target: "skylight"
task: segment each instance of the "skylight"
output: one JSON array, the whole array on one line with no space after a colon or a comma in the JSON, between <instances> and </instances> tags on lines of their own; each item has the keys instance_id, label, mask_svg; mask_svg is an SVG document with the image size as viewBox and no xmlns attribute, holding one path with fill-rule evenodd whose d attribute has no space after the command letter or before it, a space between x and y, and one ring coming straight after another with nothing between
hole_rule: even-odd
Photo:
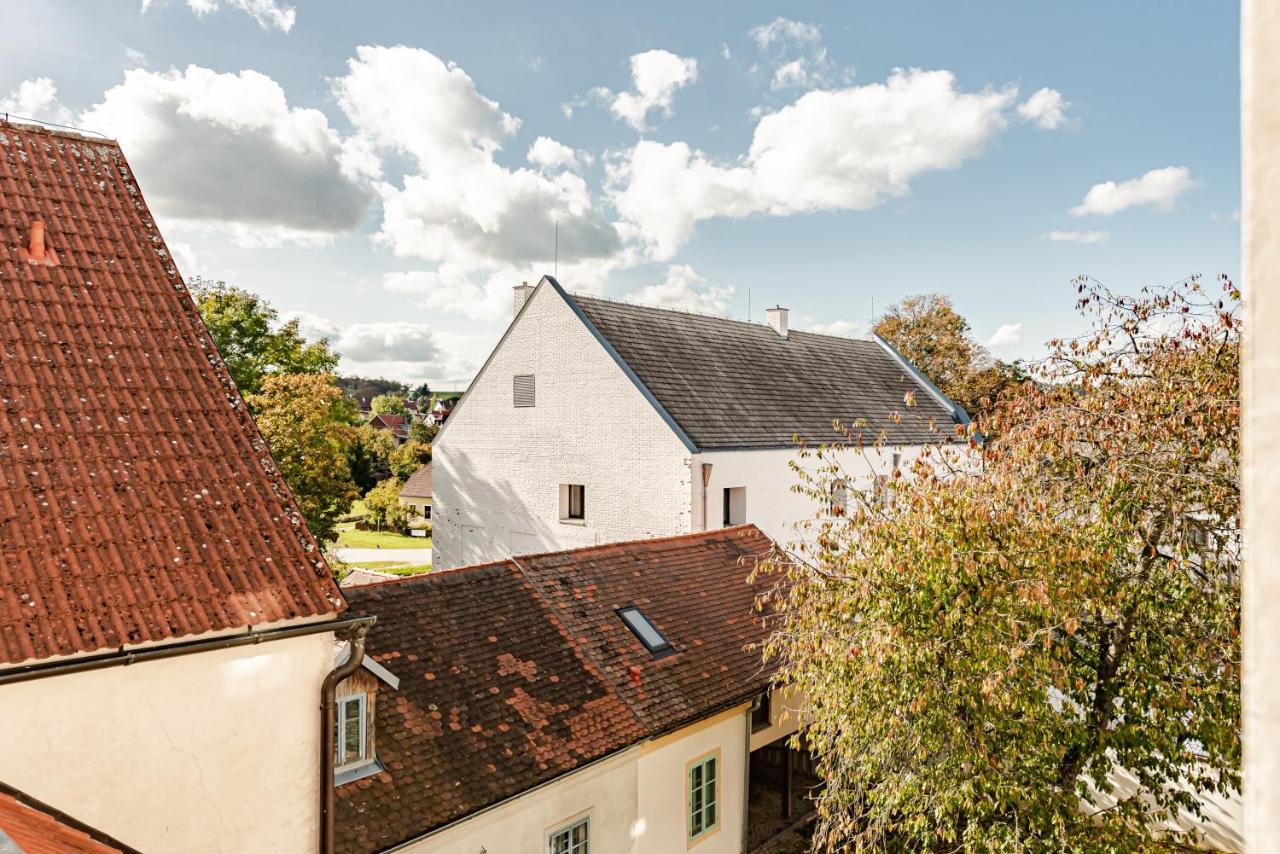
<instances>
[{"instance_id":1,"label":"skylight","mask_svg":"<svg viewBox=\"0 0 1280 854\"><path fill-rule=\"evenodd\" d=\"M633 606L629 606L618 610L618 614L650 653L659 653L671 650L672 646L639 609Z\"/></svg>"}]
</instances>

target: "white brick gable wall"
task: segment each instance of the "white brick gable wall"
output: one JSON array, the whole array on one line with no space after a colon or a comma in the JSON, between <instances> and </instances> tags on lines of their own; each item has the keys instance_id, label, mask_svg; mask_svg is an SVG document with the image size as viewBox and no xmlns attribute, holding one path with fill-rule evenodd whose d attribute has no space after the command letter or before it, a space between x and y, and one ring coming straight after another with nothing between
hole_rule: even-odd
<instances>
[{"instance_id":1,"label":"white brick gable wall","mask_svg":"<svg viewBox=\"0 0 1280 854\"><path fill-rule=\"evenodd\" d=\"M441 569L500 559L514 553L535 553L691 531L690 452L554 287L540 286L447 423L433 450L433 565ZM560 521L560 484L583 484L586 488L586 520L581 524ZM536 406L519 409L513 405L513 376L531 373L535 378Z\"/></svg>"}]
</instances>

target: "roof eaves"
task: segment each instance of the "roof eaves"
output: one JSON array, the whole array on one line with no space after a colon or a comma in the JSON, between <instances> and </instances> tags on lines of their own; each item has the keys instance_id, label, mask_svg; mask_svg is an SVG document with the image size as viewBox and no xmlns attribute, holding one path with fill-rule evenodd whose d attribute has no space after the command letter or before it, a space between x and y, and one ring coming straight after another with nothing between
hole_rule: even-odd
<instances>
[{"instance_id":1,"label":"roof eaves","mask_svg":"<svg viewBox=\"0 0 1280 854\"><path fill-rule=\"evenodd\" d=\"M542 281L550 284L623 371L635 386L691 453L698 453L699 449L687 433L640 379L607 338L587 316L575 299L562 288L555 279L549 276L544 276Z\"/></svg>"}]
</instances>

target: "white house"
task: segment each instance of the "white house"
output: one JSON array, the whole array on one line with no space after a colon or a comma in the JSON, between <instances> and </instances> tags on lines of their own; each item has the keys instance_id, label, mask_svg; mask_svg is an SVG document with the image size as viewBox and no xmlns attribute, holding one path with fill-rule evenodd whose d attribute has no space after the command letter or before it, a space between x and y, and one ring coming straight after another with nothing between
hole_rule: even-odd
<instances>
[{"instance_id":1,"label":"white house","mask_svg":"<svg viewBox=\"0 0 1280 854\"><path fill-rule=\"evenodd\" d=\"M795 521L812 517L820 508L810 497L791 492L797 437L812 445L836 441L835 420L859 429L868 444L883 432L888 444L871 457L844 455L851 488L863 488L891 468L896 454L908 459L926 444L950 440L969 417L883 339L861 340L790 330L786 309L771 308L767 325L640 306L566 293L554 279L545 276L537 287L517 286L515 318L437 437L433 447L434 564L442 568L499 559L509 555L698 531L751 521L775 540L790 541Z\"/></svg>"},{"instance_id":2,"label":"white house","mask_svg":"<svg viewBox=\"0 0 1280 854\"><path fill-rule=\"evenodd\" d=\"M320 844L327 763L321 746L331 725L319 711L338 635L371 620L344 616L343 598L205 328L116 143L0 121L0 612L0 713L7 735L0 753L0 783L24 811L14 830L14 804L2 805L7 833L64 810L109 839L104 850L280 852L316 851ZM96 850L59 845L48 835L39 850Z\"/></svg>"},{"instance_id":3,"label":"white house","mask_svg":"<svg viewBox=\"0 0 1280 854\"><path fill-rule=\"evenodd\" d=\"M338 686L338 703L350 725L344 747L350 759L338 789L337 835L343 854L396 850L421 854L589 854L669 854L673 851L726 854L749 851L812 808L810 756L785 742L801 723L801 702L769 694L770 673L754 647L767 633L754 598L769 582L747 583L747 574L772 545L755 527L743 527L534 556L352 588L348 592L353 611L378 615L367 644L372 668Z\"/></svg>"}]
</instances>

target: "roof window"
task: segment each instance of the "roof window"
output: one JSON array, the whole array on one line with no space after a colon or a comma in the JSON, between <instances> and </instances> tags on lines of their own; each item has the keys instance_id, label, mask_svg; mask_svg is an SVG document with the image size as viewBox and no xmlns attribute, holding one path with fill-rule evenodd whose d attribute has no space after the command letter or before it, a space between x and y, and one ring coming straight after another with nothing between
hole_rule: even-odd
<instances>
[{"instance_id":1,"label":"roof window","mask_svg":"<svg viewBox=\"0 0 1280 854\"><path fill-rule=\"evenodd\" d=\"M656 654L674 650L671 644L637 607L629 606L618 610L618 614L646 648L650 652Z\"/></svg>"}]
</instances>

